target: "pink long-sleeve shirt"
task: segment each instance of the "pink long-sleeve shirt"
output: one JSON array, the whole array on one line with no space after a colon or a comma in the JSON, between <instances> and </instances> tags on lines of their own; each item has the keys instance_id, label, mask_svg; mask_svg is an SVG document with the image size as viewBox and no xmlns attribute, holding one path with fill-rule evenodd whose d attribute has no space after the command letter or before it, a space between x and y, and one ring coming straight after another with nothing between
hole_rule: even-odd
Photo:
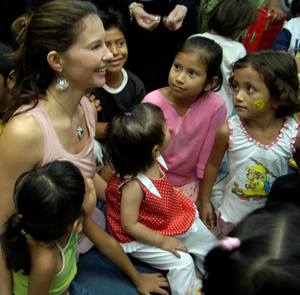
<instances>
[{"instance_id":1,"label":"pink long-sleeve shirt","mask_svg":"<svg viewBox=\"0 0 300 295\"><path fill-rule=\"evenodd\" d=\"M218 129L225 121L227 111L225 103L221 96L211 91L203 93L189 108L184 116L179 116L172 103L163 97L159 89L147 94L142 103L148 102L159 106L163 111L169 131L171 135L171 141L169 146L163 155L168 168L166 174L173 186L182 186L203 178L206 163L210 154L216 133Z\"/></svg>"}]
</instances>

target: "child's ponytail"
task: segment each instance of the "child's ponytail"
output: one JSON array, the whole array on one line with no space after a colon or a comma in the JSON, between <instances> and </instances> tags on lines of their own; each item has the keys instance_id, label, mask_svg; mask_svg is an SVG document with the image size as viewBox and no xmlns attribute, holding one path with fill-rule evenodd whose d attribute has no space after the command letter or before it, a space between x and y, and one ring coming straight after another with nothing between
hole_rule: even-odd
<instances>
[{"instance_id":1,"label":"child's ponytail","mask_svg":"<svg viewBox=\"0 0 300 295\"><path fill-rule=\"evenodd\" d=\"M9 270L13 270L16 272L22 269L25 275L29 275L30 265L30 257L29 248L25 234L26 234L26 225L22 216L15 213L9 219L5 224L3 233L0 236L0 240L3 253L6 260L6 265Z\"/></svg>"}]
</instances>

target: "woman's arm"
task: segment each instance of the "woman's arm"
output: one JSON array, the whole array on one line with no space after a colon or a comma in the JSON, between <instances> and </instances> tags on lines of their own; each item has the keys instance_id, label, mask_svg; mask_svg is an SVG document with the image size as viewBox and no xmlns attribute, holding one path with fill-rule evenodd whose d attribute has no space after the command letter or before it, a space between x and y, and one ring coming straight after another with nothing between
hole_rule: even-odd
<instances>
[{"instance_id":1,"label":"woman's arm","mask_svg":"<svg viewBox=\"0 0 300 295\"><path fill-rule=\"evenodd\" d=\"M173 252L179 259L180 256L177 250L188 252L187 248L186 248L182 242L177 239L173 237L163 235L152 230L147 227L139 222L139 218L140 206L144 198L144 193L140 185L137 181L133 180L128 182L122 186L121 190L122 194L121 207L121 219L122 227L126 232L137 240L143 243L155 246L167 251Z\"/></svg>"},{"instance_id":2,"label":"woman's arm","mask_svg":"<svg viewBox=\"0 0 300 295\"><path fill-rule=\"evenodd\" d=\"M150 295L150 292L154 292L159 294L166 295L169 293L161 287L168 287L168 283L166 279L160 274L142 274L137 271L134 267L132 263L117 241L100 228L91 218L87 219L83 232L94 244L101 252L124 271L132 281L138 290L141 294Z\"/></svg>"},{"instance_id":3,"label":"woman's arm","mask_svg":"<svg viewBox=\"0 0 300 295\"><path fill-rule=\"evenodd\" d=\"M41 130L37 122L33 117L22 114L13 118L6 126L0 141L0 186L1 190L0 199L0 231L2 232L2 226L15 211L15 206L13 200L13 193L15 182L20 175L25 172L36 168L41 165L43 156L43 138ZM5 262L2 255L0 255L0 295L11 295L12 293L11 272L6 269Z\"/></svg>"},{"instance_id":4,"label":"woman's arm","mask_svg":"<svg viewBox=\"0 0 300 295\"><path fill-rule=\"evenodd\" d=\"M201 185L199 189L199 194L196 203L197 208L200 213L200 217L204 224L209 228L210 228L217 224L217 222L213 206L210 201L211 192L215 181L219 172L222 160L227 149L228 149L228 145L229 131L227 123L224 123L219 129L216 134L215 139L210 156L206 164L204 175Z\"/></svg>"}]
</instances>

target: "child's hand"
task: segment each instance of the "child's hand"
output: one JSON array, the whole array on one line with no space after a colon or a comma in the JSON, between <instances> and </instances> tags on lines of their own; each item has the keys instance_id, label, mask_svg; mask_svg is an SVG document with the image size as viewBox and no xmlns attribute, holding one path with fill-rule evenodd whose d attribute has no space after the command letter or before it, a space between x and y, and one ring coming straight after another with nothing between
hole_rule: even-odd
<instances>
[{"instance_id":1,"label":"child's hand","mask_svg":"<svg viewBox=\"0 0 300 295\"><path fill-rule=\"evenodd\" d=\"M169 293L165 290L161 288L168 288L169 290L169 284L167 280L163 275L159 273L154 273L156 274L140 274L140 278L138 283L136 285L137 291L144 295L150 295L150 293L155 293L164 295L168 295Z\"/></svg>"},{"instance_id":2,"label":"child's hand","mask_svg":"<svg viewBox=\"0 0 300 295\"><path fill-rule=\"evenodd\" d=\"M214 207L212 203L210 202L204 202L206 203L201 203L199 207L197 208L200 214L200 218L204 224L205 225L206 225L209 230L211 230L215 228L217 224L217 218L216 216Z\"/></svg>"},{"instance_id":3,"label":"child's hand","mask_svg":"<svg viewBox=\"0 0 300 295\"><path fill-rule=\"evenodd\" d=\"M98 112L103 108L100 105L100 100L96 99L95 100L95 95L88 93L84 95L89 99L90 102L94 102L95 107Z\"/></svg>"},{"instance_id":4,"label":"child's hand","mask_svg":"<svg viewBox=\"0 0 300 295\"><path fill-rule=\"evenodd\" d=\"M173 237L169 236L164 236L164 238L163 242L160 247L161 249L172 252L175 256L179 258L181 257L177 250L188 253L188 250L183 243L179 240Z\"/></svg>"}]
</instances>

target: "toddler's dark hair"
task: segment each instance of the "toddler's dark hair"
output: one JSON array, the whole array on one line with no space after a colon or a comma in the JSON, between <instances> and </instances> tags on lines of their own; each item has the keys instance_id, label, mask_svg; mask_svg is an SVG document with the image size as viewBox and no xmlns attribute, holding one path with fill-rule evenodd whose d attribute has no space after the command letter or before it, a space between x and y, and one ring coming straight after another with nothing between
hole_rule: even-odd
<instances>
[{"instance_id":1,"label":"toddler's dark hair","mask_svg":"<svg viewBox=\"0 0 300 295\"><path fill-rule=\"evenodd\" d=\"M296 63L293 57L287 53L269 50L262 50L253 52L247 55L233 64L233 73L229 81L230 85L232 85L235 70L251 66L255 71L259 73L261 79L269 90L271 97L278 105L278 109L276 111L276 116L280 118L290 115L296 112L300 111L299 86L298 72Z\"/></svg>"},{"instance_id":2,"label":"toddler's dark hair","mask_svg":"<svg viewBox=\"0 0 300 295\"><path fill-rule=\"evenodd\" d=\"M29 247L25 235L21 233L24 231L39 241L46 242L51 242L59 239L69 231L72 224L82 213L81 207L84 199L85 191L85 184L84 179L79 169L70 162L66 161L55 161L44 166L37 170L32 170L21 175L17 181L15 187L14 200L16 209L16 213L11 216L4 226L4 230L0 237L1 245L8 269L12 269L16 272L22 269L27 276L30 272L30 258Z\"/></svg>"},{"instance_id":3,"label":"toddler's dark hair","mask_svg":"<svg viewBox=\"0 0 300 295\"><path fill-rule=\"evenodd\" d=\"M138 173L146 170L153 165L154 160L152 150L155 145L161 146L163 143L165 135L164 130L166 122L163 113L159 107L149 103L143 103L134 106L124 113L124 112L114 117L112 121L108 126L106 133L106 150L108 159L113 165L116 172L122 178L127 175L134 176Z\"/></svg>"},{"instance_id":4,"label":"toddler's dark hair","mask_svg":"<svg viewBox=\"0 0 300 295\"><path fill-rule=\"evenodd\" d=\"M105 31L115 28L119 29L123 34L125 38L127 37L127 33L125 21L123 15L120 11L115 10L112 8L110 8L106 11L100 11L100 13L99 14L103 24Z\"/></svg>"},{"instance_id":5,"label":"toddler's dark hair","mask_svg":"<svg viewBox=\"0 0 300 295\"><path fill-rule=\"evenodd\" d=\"M296 17L297 13L300 13L300 1L298 0L293 0L291 4L291 10L290 12L293 17Z\"/></svg>"},{"instance_id":6,"label":"toddler's dark hair","mask_svg":"<svg viewBox=\"0 0 300 295\"><path fill-rule=\"evenodd\" d=\"M207 19L208 29L213 30L222 36L229 37L239 34L249 26L256 20L257 16L257 10L253 0L221 0L208 14Z\"/></svg>"},{"instance_id":7,"label":"toddler's dark hair","mask_svg":"<svg viewBox=\"0 0 300 295\"><path fill-rule=\"evenodd\" d=\"M232 230L229 236L238 238L242 242L240 246L230 251L221 246L214 249L205 257L205 266L207 273L203 283L203 287L202 291L207 295L221 294L226 288L226 293L234 295L258 295L271 294L275 295L292 294L294 295L299 294L300 286L300 229L299 225L300 219L300 208L292 204L277 203L264 207L253 212Z\"/></svg>"},{"instance_id":8,"label":"toddler's dark hair","mask_svg":"<svg viewBox=\"0 0 300 295\"><path fill-rule=\"evenodd\" d=\"M14 70L14 63L12 59L8 55L13 53L13 50L11 46L2 42L0 42L0 74L2 74L4 78L4 86L6 86L7 80L8 77L10 72Z\"/></svg>"},{"instance_id":9,"label":"toddler's dark hair","mask_svg":"<svg viewBox=\"0 0 300 295\"><path fill-rule=\"evenodd\" d=\"M176 55L181 52L186 53L194 53L198 54L199 62L205 64L207 71L207 82L211 80L215 76L219 77L218 81L211 90L214 91L219 91L222 85L223 78L222 73L220 67L222 60L223 56L222 49L216 42L210 39L197 36L195 36L188 39L182 44L178 48Z\"/></svg>"}]
</instances>

